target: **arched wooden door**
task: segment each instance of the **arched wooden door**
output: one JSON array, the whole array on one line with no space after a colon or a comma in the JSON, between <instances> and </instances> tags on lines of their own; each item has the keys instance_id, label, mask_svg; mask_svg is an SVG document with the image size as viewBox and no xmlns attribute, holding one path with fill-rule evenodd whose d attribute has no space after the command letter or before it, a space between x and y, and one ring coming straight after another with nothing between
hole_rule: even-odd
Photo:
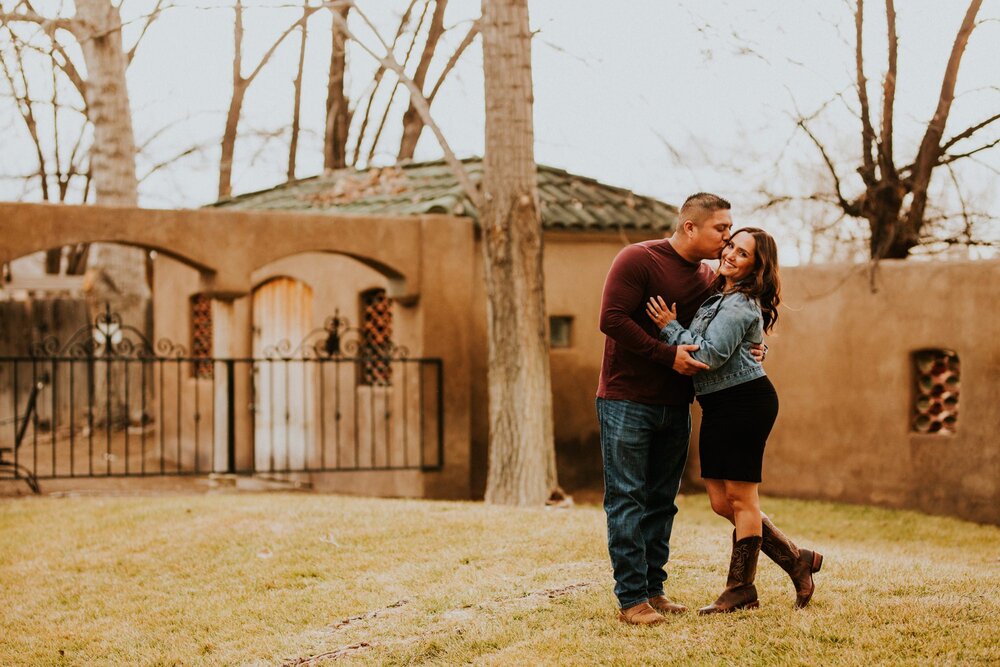
<instances>
[{"instance_id":1,"label":"arched wooden door","mask_svg":"<svg viewBox=\"0 0 1000 667\"><path fill-rule=\"evenodd\" d=\"M290 355L312 329L313 291L306 283L287 277L277 277L259 286L253 293L253 357L259 360L254 366L254 408L255 412L254 467L257 472L303 470L306 466L314 406L314 397L309 372L301 358L284 360L280 357Z\"/></svg>"}]
</instances>

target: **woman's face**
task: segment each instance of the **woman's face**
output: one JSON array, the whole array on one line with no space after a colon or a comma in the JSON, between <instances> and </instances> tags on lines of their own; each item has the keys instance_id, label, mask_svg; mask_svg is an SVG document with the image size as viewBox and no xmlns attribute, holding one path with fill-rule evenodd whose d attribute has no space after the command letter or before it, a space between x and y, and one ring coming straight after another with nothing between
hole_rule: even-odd
<instances>
[{"instance_id":1,"label":"woman's face","mask_svg":"<svg viewBox=\"0 0 1000 667\"><path fill-rule=\"evenodd\" d=\"M722 251L719 273L733 282L740 282L751 274L755 266L755 255L756 243L754 238L751 234L737 232Z\"/></svg>"}]
</instances>

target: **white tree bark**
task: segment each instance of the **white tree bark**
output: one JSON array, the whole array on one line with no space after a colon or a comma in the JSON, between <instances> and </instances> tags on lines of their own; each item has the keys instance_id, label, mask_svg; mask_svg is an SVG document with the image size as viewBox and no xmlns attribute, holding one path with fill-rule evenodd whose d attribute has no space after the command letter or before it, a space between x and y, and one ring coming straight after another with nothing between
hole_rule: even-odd
<instances>
[{"instance_id":1,"label":"white tree bark","mask_svg":"<svg viewBox=\"0 0 1000 667\"><path fill-rule=\"evenodd\" d=\"M89 151L95 200L102 205L138 206L138 183L135 165L136 150L126 78L128 59L122 42L120 13L110 0L76 0L76 17L83 27L77 35L87 69L86 99L89 119L94 129L94 141ZM103 312L105 303L122 318L123 323L147 331L150 291L147 279L147 253L144 249L114 244L96 244L91 247L88 270L89 298L92 315ZM124 402L124 370L116 365L112 379L112 420L140 420L142 415L128 414ZM136 378L129 378L133 388L139 384ZM98 387L97 397L107 393Z\"/></svg>"}]
</instances>

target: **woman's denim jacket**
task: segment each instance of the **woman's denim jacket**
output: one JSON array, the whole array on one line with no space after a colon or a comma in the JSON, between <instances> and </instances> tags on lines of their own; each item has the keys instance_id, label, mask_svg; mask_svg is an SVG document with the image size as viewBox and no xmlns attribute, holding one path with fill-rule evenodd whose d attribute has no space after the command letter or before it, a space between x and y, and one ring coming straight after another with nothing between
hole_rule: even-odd
<instances>
[{"instance_id":1,"label":"woman's denim jacket","mask_svg":"<svg viewBox=\"0 0 1000 667\"><path fill-rule=\"evenodd\" d=\"M701 305L688 328L684 328L675 320L668 323L660 332L660 339L671 345L697 345L701 348L691 354L695 359L708 365L709 369L697 373L693 379L696 394L708 394L759 378L766 374L761 364L754 359L750 352L752 346L763 343L763 320L760 307L756 300L740 292L725 294L717 294L710 297Z\"/></svg>"}]
</instances>

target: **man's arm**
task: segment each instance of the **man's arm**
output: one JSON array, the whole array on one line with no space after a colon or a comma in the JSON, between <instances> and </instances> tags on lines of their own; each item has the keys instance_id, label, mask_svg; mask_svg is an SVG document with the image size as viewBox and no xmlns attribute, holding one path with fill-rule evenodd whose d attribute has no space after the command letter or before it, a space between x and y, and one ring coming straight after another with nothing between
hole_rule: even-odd
<instances>
[{"instance_id":1,"label":"man's arm","mask_svg":"<svg viewBox=\"0 0 1000 667\"><path fill-rule=\"evenodd\" d=\"M625 348L644 357L670 367L681 373L689 375L708 367L692 359L689 352L698 347L684 346L680 349L673 345L666 345L645 331L631 318L631 314L641 307L645 298L645 286L648 279L643 263L646 259L645 248L632 245L622 250L615 259L606 280L602 300L600 323L600 330Z\"/></svg>"}]
</instances>

